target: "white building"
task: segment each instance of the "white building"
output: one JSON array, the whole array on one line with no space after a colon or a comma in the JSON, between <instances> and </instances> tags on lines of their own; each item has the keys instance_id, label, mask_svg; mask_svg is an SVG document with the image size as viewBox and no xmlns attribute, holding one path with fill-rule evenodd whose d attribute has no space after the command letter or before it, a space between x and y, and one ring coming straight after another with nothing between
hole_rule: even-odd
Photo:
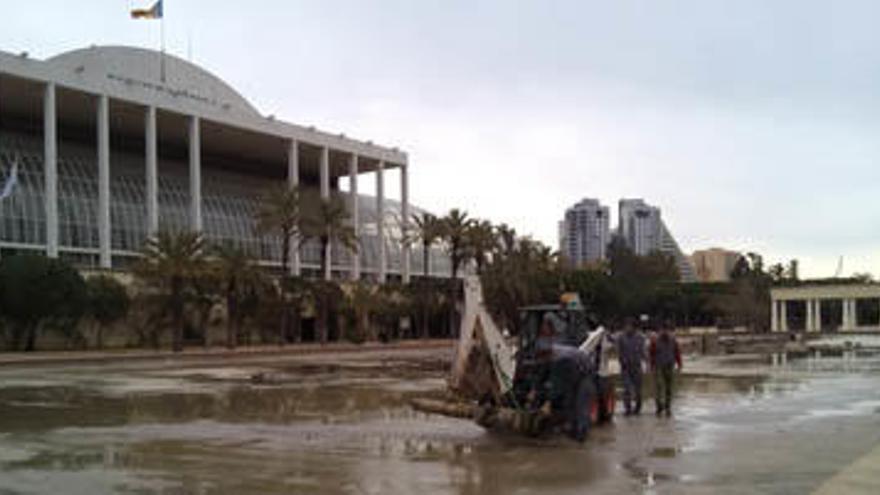
<instances>
[{"instance_id":1,"label":"white building","mask_svg":"<svg viewBox=\"0 0 880 495\"><path fill-rule=\"evenodd\" d=\"M674 238L662 220L660 209L647 204L641 199L620 199L619 204L618 234L635 254L642 256L658 251L672 256L678 268L681 282L696 282L696 273L691 259L682 252Z\"/></svg>"},{"instance_id":2,"label":"white building","mask_svg":"<svg viewBox=\"0 0 880 495\"><path fill-rule=\"evenodd\" d=\"M566 260L573 265L578 266L606 259L606 253L610 238L610 227L609 210L607 206L602 206L598 200L588 198L581 201L566 210L564 219L560 223L560 251Z\"/></svg>"},{"instance_id":3,"label":"white building","mask_svg":"<svg viewBox=\"0 0 880 495\"><path fill-rule=\"evenodd\" d=\"M0 205L0 251L38 251L85 266L122 269L135 257L147 237L161 229L183 229L202 232L209 242L236 243L268 266L279 266L281 243L255 234L253 214L265 188L286 185L312 189L322 197L340 196L347 202L361 248L357 254L339 246L330 246L327 276L385 279L393 273L408 281L411 271L409 243L391 241L386 228L385 171L399 169L401 196L398 231L406 232L410 224L408 160L406 152L280 120L261 113L233 88L204 69L176 57L149 50L126 47L93 47L64 53L44 61L0 51L0 179L8 179L16 171L15 187ZM292 272L319 270L320 249L308 244L292 255ZM358 193L358 177L371 173L378 179L374 198L366 209ZM341 191L338 180L348 177L349 191Z\"/></svg>"}]
</instances>

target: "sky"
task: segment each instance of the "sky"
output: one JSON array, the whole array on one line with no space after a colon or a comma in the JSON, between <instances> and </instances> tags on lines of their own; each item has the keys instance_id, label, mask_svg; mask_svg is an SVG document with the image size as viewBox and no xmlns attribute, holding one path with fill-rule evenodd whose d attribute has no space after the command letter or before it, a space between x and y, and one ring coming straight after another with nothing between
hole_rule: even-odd
<instances>
[{"instance_id":1,"label":"sky","mask_svg":"<svg viewBox=\"0 0 880 495\"><path fill-rule=\"evenodd\" d=\"M557 223L567 207L586 197L598 198L615 212L619 197L641 197L656 207L685 252L715 246L761 253L769 263L798 258L803 277L831 277L843 256L843 273L868 272L880 277L880 53L880 3L870 1L766 0L523 1L507 0L288 0L234 1L165 0L167 50L208 69L235 87L265 115L404 149L409 153L411 201L438 214L457 207L557 246ZM42 58L93 44L159 47L159 22L129 20L128 9L149 6L153 0L94 0L78 2L44 0L39 2L4 2L0 49ZM398 182L389 173L387 190L392 197L399 194Z\"/></svg>"}]
</instances>

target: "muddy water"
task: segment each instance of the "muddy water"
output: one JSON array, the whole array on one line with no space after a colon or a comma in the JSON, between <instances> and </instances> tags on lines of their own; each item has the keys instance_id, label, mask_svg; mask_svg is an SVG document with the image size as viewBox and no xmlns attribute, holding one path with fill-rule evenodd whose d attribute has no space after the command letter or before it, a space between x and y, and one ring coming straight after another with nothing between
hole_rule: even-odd
<instances>
[{"instance_id":1,"label":"muddy water","mask_svg":"<svg viewBox=\"0 0 880 495\"><path fill-rule=\"evenodd\" d=\"M49 367L0 370L0 493L194 493L423 494L710 493L807 493L880 443L880 358L796 360L783 367L771 368L762 361L735 364L767 375L762 377L685 376L681 380L673 419L658 419L649 414L633 418L617 418L615 425L594 430L585 446L562 439L523 439L490 434L466 422L414 413L405 405L411 397L442 391L442 360L423 355L385 359L326 363L281 361L222 367L215 362L124 365ZM249 379L261 373L261 384Z\"/></svg>"}]
</instances>

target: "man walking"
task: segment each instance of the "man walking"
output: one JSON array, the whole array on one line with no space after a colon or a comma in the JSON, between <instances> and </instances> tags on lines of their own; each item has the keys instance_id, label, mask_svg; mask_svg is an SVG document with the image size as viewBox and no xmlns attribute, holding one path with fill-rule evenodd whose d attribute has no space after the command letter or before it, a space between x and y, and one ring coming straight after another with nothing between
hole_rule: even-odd
<instances>
[{"instance_id":1,"label":"man walking","mask_svg":"<svg viewBox=\"0 0 880 495\"><path fill-rule=\"evenodd\" d=\"M640 415L642 402L642 389L643 363L645 355L645 341L643 336L636 328L632 318L626 318L624 322L623 332L617 336L618 355L621 371L621 377L624 389L623 397L624 405L624 413L627 417L632 414Z\"/></svg>"},{"instance_id":2,"label":"man walking","mask_svg":"<svg viewBox=\"0 0 880 495\"><path fill-rule=\"evenodd\" d=\"M665 412L667 417L671 416L671 404L673 392L674 372L675 366L680 371L682 367L682 361L679 346L671 328L672 324L666 323L660 330L657 336L651 341L650 352L651 369L654 373L655 385L656 414L659 416Z\"/></svg>"}]
</instances>

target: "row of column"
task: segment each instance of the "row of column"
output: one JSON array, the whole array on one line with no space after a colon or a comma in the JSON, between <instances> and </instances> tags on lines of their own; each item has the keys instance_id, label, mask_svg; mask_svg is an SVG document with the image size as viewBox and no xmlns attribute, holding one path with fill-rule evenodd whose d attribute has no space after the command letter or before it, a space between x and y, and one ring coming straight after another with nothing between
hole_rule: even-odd
<instances>
[{"instance_id":1,"label":"row of column","mask_svg":"<svg viewBox=\"0 0 880 495\"><path fill-rule=\"evenodd\" d=\"M805 331L810 332L819 332L822 328L822 318L821 299L808 299L802 300L805 304L806 311L805 326ZM788 331L787 304L790 301L784 300L773 300L771 303L771 331ZM841 300L842 306L842 315L840 328L845 329L857 329L858 323L856 309L856 299L851 298Z\"/></svg>"},{"instance_id":2,"label":"row of column","mask_svg":"<svg viewBox=\"0 0 880 495\"><path fill-rule=\"evenodd\" d=\"M58 257L59 246L58 227L56 84L49 82L44 89L44 165L47 256ZM99 260L101 268L112 267L110 204L110 145L109 98L104 94L97 98L98 198ZM157 117L156 107L148 106L145 113L146 210L148 235L154 235L159 231ZM202 231L201 164L200 117L190 115L188 122L190 205L190 228L194 231ZM387 256L385 246L384 162L380 161L377 167L376 195L378 252L378 280L385 283L387 276ZM410 247L408 237L409 222L408 165L404 164L400 167L401 207L403 244L401 264L401 272L404 283L408 283L410 278ZM349 173L352 224L356 238L360 238L360 217L357 185L359 156L352 153L349 157ZM320 147L320 193L322 199L330 199L329 147ZM298 141L291 140L288 149L288 185L293 188L299 185ZM298 238L293 240L290 254L292 275L301 274ZM353 251L350 272L351 279L358 280L361 276L360 255ZM332 252L328 244L326 255L327 265L324 278L330 280L332 272Z\"/></svg>"}]
</instances>

